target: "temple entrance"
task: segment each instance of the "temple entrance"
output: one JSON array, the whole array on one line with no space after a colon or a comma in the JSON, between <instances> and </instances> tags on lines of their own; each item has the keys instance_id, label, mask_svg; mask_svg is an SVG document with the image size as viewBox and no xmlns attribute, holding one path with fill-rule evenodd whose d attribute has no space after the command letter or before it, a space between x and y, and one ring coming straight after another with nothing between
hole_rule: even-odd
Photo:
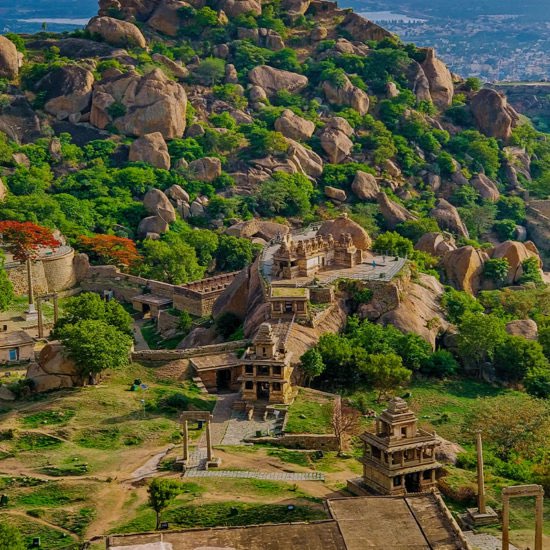
<instances>
[{"instance_id":1,"label":"temple entrance","mask_svg":"<svg viewBox=\"0 0 550 550\"><path fill-rule=\"evenodd\" d=\"M269 400L270 392L269 382L259 382L256 384L257 388L257 399L262 400Z\"/></svg>"},{"instance_id":2,"label":"temple entrance","mask_svg":"<svg viewBox=\"0 0 550 550\"><path fill-rule=\"evenodd\" d=\"M420 474L417 472L405 475L405 486L407 493L415 493L420 492Z\"/></svg>"},{"instance_id":3,"label":"temple entrance","mask_svg":"<svg viewBox=\"0 0 550 550\"><path fill-rule=\"evenodd\" d=\"M216 371L216 384L218 392L230 390L231 382L231 369L221 369Z\"/></svg>"}]
</instances>

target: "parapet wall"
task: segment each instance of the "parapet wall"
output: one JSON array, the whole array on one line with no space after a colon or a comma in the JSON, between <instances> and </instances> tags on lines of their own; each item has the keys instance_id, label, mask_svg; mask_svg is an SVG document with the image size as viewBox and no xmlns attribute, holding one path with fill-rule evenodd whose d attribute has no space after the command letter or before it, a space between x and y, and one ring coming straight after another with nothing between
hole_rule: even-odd
<instances>
[{"instance_id":1,"label":"parapet wall","mask_svg":"<svg viewBox=\"0 0 550 550\"><path fill-rule=\"evenodd\" d=\"M237 341L227 342L219 344L208 345L195 348L191 348L179 350L143 350L132 353L132 359L135 361L158 362L167 362L176 360L208 355L245 348L251 343L247 340L239 340Z\"/></svg>"}]
</instances>

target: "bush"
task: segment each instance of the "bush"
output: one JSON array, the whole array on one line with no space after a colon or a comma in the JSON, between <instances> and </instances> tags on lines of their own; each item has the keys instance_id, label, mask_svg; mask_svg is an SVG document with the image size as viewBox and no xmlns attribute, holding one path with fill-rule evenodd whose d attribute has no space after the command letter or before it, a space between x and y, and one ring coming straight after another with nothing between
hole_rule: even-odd
<instances>
[{"instance_id":1,"label":"bush","mask_svg":"<svg viewBox=\"0 0 550 550\"><path fill-rule=\"evenodd\" d=\"M531 257L522 262L522 267L523 273L519 281L520 284L525 284L531 282L536 284L540 284L543 282L540 270L539 261L537 257Z\"/></svg>"},{"instance_id":2,"label":"bush","mask_svg":"<svg viewBox=\"0 0 550 550\"><path fill-rule=\"evenodd\" d=\"M503 220L498 220L493 224L493 228L497 235L501 241L509 240L514 238L516 231L516 221L509 219L501 219Z\"/></svg>"},{"instance_id":3,"label":"bush","mask_svg":"<svg viewBox=\"0 0 550 550\"><path fill-rule=\"evenodd\" d=\"M216 332L222 336L223 338L227 338L233 334L237 330L241 324L241 321L239 317L233 313L229 312L225 312L216 319L215 322Z\"/></svg>"},{"instance_id":4,"label":"bush","mask_svg":"<svg viewBox=\"0 0 550 550\"><path fill-rule=\"evenodd\" d=\"M373 250L377 251L380 253L405 257L411 256L414 250L412 241L402 236L396 232L389 231L382 234L377 237L373 245Z\"/></svg>"},{"instance_id":5,"label":"bush","mask_svg":"<svg viewBox=\"0 0 550 550\"><path fill-rule=\"evenodd\" d=\"M455 375L458 371L459 365L452 353L446 350L437 350L424 362L420 369L420 372L426 375L440 378L444 378Z\"/></svg>"},{"instance_id":6,"label":"bush","mask_svg":"<svg viewBox=\"0 0 550 550\"><path fill-rule=\"evenodd\" d=\"M507 279L510 266L509 261L505 258L494 258L486 261L483 267L483 273L485 277L493 281L497 286L501 286Z\"/></svg>"}]
</instances>

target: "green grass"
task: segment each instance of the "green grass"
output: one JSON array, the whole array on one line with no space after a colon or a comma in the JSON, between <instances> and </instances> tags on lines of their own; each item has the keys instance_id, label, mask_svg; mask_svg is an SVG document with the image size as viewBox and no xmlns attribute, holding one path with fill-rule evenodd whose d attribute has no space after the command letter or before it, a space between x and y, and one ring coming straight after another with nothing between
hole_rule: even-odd
<instances>
[{"instance_id":1,"label":"green grass","mask_svg":"<svg viewBox=\"0 0 550 550\"><path fill-rule=\"evenodd\" d=\"M38 487L24 490L15 496L15 504L22 507L29 508L54 507L65 506L77 502L84 502L88 496L88 492L93 486L84 484L80 485L68 485L55 481L50 481Z\"/></svg>"},{"instance_id":2,"label":"green grass","mask_svg":"<svg viewBox=\"0 0 550 550\"><path fill-rule=\"evenodd\" d=\"M149 321L141 326L141 332L150 349L154 350L161 349L166 349L171 350L176 348L183 338L182 334L168 339L165 339L157 332L155 323L153 321Z\"/></svg>"},{"instance_id":3,"label":"green grass","mask_svg":"<svg viewBox=\"0 0 550 550\"><path fill-rule=\"evenodd\" d=\"M23 426L27 428L38 428L48 425L64 426L75 416L75 410L71 409L65 409L63 410L48 410L42 411L25 416L20 420Z\"/></svg>"},{"instance_id":4,"label":"green grass","mask_svg":"<svg viewBox=\"0 0 550 550\"><path fill-rule=\"evenodd\" d=\"M110 449L117 448L120 444L120 439L121 433L118 427L97 429L95 428L88 428L81 431L77 434L74 440L78 445L85 448L109 450Z\"/></svg>"},{"instance_id":5,"label":"green grass","mask_svg":"<svg viewBox=\"0 0 550 550\"><path fill-rule=\"evenodd\" d=\"M69 535L59 530L54 529L34 521L31 517L26 518L15 516L8 516L10 523L17 527L23 536L28 548L32 548L32 542L35 537L40 537L41 548L45 550L77 550L78 546L75 539Z\"/></svg>"},{"instance_id":6,"label":"green grass","mask_svg":"<svg viewBox=\"0 0 550 550\"><path fill-rule=\"evenodd\" d=\"M33 451L57 448L63 444L63 441L57 437L42 433L28 432L23 432L18 435L15 441L15 451Z\"/></svg>"},{"instance_id":7,"label":"green grass","mask_svg":"<svg viewBox=\"0 0 550 550\"><path fill-rule=\"evenodd\" d=\"M279 458L282 462L294 464L305 467L311 467L310 453L291 450L285 449L277 449L268 449L267 453L269 456L273 456Z\"/></svg>"},{"instance_id":8,"label":"green grass","mask_svg":"<svg viewBox=\"0 0 550 550\"><path fill-rule=\"evenodd\" d=\"M301 433L324 434L332 433L331 421L332 409L332 400L328 399L319 400L316 395L312 400L312 394L305 389L300 389L299 393L294 402L288 409L288 418L285 431L289 433Z\"/></svg>"}]
</instances>

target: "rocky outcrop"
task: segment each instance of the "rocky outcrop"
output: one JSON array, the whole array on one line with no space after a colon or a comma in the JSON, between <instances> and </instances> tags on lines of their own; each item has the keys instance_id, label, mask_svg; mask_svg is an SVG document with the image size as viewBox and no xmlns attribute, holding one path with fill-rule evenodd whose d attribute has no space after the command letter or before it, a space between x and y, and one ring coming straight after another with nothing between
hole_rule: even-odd
<instances>
[{"instance_id":1,"label":"rocky outcrop","mask_svg":"<svg viewBox=\"0 0 550 550\"><path fill-rule=\"evenodd\" d=\"M496 202L500 197L500 193L495 183L483 173L479 173L469 182L478 192L480 196L484 199L492 202Z\"/></svg>"},{"instance_id":2,"label":"rocky outcrop","mask_svg":"<svg viewBox=\"0 0 550 550\"><path fill-rule=\"evenodd\" d=\"M281 7L289 18L294 22L299 16L304 15L309 7L311 0L283 0L281 3Z\"/></svg>"},{"instance_id":3,"label":"rocky outcrop","mask_svg":"<svg viewBox=\"0 0 550 550\"><path fill-rule=\"evenodd\" d=\"M1 179L0 180L0 202L2 202L6 197L8 192L7 188Z\"/></svg>"},{"instance_id":4,"label":"rocky outcrop","mask_svg":"<svg viewBox=\"0 0 550 550\"><path fill-rule=\"evenodd\" d=\"M226 229L226 234L233 236L251 239L256 238L261 238L267 242L278 236L286 235L290 229L287 225L269 221L264 221L257 218L251 220L237 223Z\"/></svg>"},{"instance_id":5,"label":"rocky outcrop","mask_svg":"<svg viewBox=\"0 0 550 550\"><path fill-rule=\"evenodd\" d=\"M430 216L434 218L438 223L438 224L441 229L449 231L454 234L459 236L468 238L469 236L468 230L462 221L456 208L444 199L439 199L436 204L436 207L430 212Z\"/></svg>"},{"instance_id":6,"label":"rocky outcrop","mask_svg":"<svg viewBox=\"0 0 550 550\"><path fill-rule=\"evenodd\" d=\"M108 15L113 12L120 13L124 19L135 19L139 21L144 21L149 18L159 4L160 0L99 0L99 15Z\"/></svg>"},{"instance_id":7,"label":"rocky outcrop","mask_svg":"<svg viewBox=\"0 0 550 550\"><path fill-rule=\"evenodd\" d=\"M391 324L404 333L414 333L419 335L431 344L434 349L438 335L447 329L448 323L445 319L445 315L440 304L440 298L444 291L443 287L435 277L425 274L419 274L418 282L408 284L407 289L403 294L403 298L395 309L384 314L380 317L379 322L385 325Z\"/></svg>"},{"instance_id":8,"label":"rocky outcrop","mask_svg":"<svg viewBox=\"0 0 550 550\"><path fill-rule=\"evenodd\" d=\"M165 190L165 194L173 203L177 203L179 201L186 202L184 203L189 203L190 198L189 194L179 185L175 184Z\"/></svg>"},{"instance_id":9,"label":"rocky outcrop","mask_svg":"<svg viewBox=\"0 0 550 550\"><path fill-rule=\"evenodd\" d=\"M517 124L519 120L519 116L515 110L509 105L504 95L494 90L485 88L479 91L472 99L470 106L473 115L478 129L487 136L508 141L511 136L512 130Z\"/></svg>"},{"instance_id":10,"label":"rocky outcrop","mask_svg":"<svg viewBox=\"0 0 550 550\"><path fill-rule=\"evenodd\" d=\"M538 327L536 322L531 319L524 319L518 320L511 321L507 323L505 328L507 333L513 336L520 336L527 339L534 340L538 340Z\"/></svg>"},{"instance_id":11,"label":"rocky outcrop","mask_svg":"<svg viewBox=\"0 0 550 550\"><path fill-rule=\"evenodd\" d=\"M13 79L17 77L19 70L19 54L14 43L4 36L0 35L0 77L9 79Z\"/></svg>"},{"instance_id":12,"label":"rocky outcrop","mask_svg":"<svg viewBox=\"0 0 550 550\"><path fill-rule=\"evenodd\" d=\"M154 216L143 218L139 223L137 232L140 237L154 237L158 238L158 235L165 233L169 230L169 223L165 220L159 216Z\"/></svg>"},{"instance_id":13,"label":"rocky outcrop","mask_svg":"<svg viewBox=\"0 0 550 550\"><path fill-rule=\"evenodd\" d=\"M305 147L298 142L287 138L287 142L289 143L289 148L286 154L288 161L294 168L296 173L302 173L313 178L319 177L323 171L323 160L313 151Z\"/></svg>"},{"instance_id":14,"label":"rocky outcrop","mask_svg":"<svg viewBox=\"0 0 550 550\"><path fill-rule=\"evenodd\" d=\"M315 130L315 125L314 123L299 116L289 109L285 109L279 118L274 123L275 130L281 132L286 137L299 141L309 139Z\"/></svg>"},{"instance_id":15,"label":"rocky outcrop","mask_svg":"<svg viewBox=\"0 0 550 550\"><path fill-rule=\"evenodd\" d=\"M410 212L403 206L391 200L383 191L377 194L377 201L382 215L389 229L394 229L399 224L409 220L417 220L416 216Z\"/></svg>"},{"instance_id":16,"label":"rocky outcrop","mask_svg":"<svg viewBox=\"0 0 550 550\"><path fill-rule=\"evenodd\" d=\"M90 123L103 130L112 122L118 130L124 134L138 137L155 132L160 132L166 140L181 137L185 131L187 98L185 91L182 86L168 79L161 69L155 69L144 76L131 72L104 80L95 86L93 96Z\"/></svg>"},{"instance_id":17,"label":"rocky outcrop","mask_svg":"<svg viewBox=\"0 0 550 550\"><path fill-rule=\"evenodd\" d=\"M168 36L174 37L177 36L180 28L181 20L179 13L180 9L189 5L188 3L180 0L162 0L147 22L148 26Z\"/></svg>"},{"instance_id":18,"label":"rocky outcrop","mask_svg":"<svg viewBox=\"0 0 550 550\"><path fill-rule=\"evenodd\" d=\"M353 192L360 200L376 200L378 194L380 190L377 180L373 175L362 171L357 171L351 186Z\"/></svg>"},{"instance_id":19,"label":"rocky outcrop","mask_svg":"<svg viewBox=\"0 0 550 550\"><path fill-rule=\"evenodd\" d=\"M211 182L221 175L222 171L221 162L219 158L213 157L206 157L190 162L188 169L191 178L201 181L207 182Z\"/></svg>"},{"instance_id":20,"label":"rocky outcrop","mask_svg":"<svg viewBox=\"0 0 550 550\"><path fill-rule=\"evenodd\" d=\"M249 79L252 84L258 86L264 90L269 97L284 89L291 93L298 93L308 85L308 79L306 76L284 70L274 68L267 65L260 65L249 72Z\"/></svg>"},{"instance_id":21,"label":"rocky outcrop","mask_svg":"<svg viewBox=\"0 0 550 550\"><path fill-rule=\"evenodd\" d=\"M457 289L466 291L471 294L475 294L480 290L483 273L483 266L488 257L486 253L471 246L464 246L445 254L442 261L443 268L446 276L446 281Z\"/></svg>"},{"instance_id":22,"label":"rocky outcrop","mask_svg":"<svg viewBox=\"0 0 550 550\"><path fill-rule=\"evenodd\" d=\"M344 190L340 189L330 186L325 186L324 191L325 196L337 202L345 202L347 198L346 192Z\"/></svg>"},{"instance_id":23,"label":"rocky outcrop","mask_svg":"<svg viewBox=\"0 0 550 550\"><path fill-rule=\"evenodd\" d=\"M0 131L4 133L11 139L19 143L30 143L41 137L41 127L40 120L25 96L18 96L10 104L2 109L0 113Z\"/></svg>"},{"instance_id":24,"label":"rocky outcrop","mask_svg":"<svg viewBox=\"0 0 550 550\"><path fill-rule=\"evenodd\" d=\"M456 249L456 245L453 238L449 235L435 232L425 233L418 241L415 245L415 249L429 254L435 257L443 257L446 253Z\"/></svg>"},{"instance_id":25,"label":"rocky outcrop","mask_svg":"<svg viewBox=\"0 0 550 550\"><path fill-rule=\"evenodd\" d=\"M166 67L170 73L179 80L183 80L189 76L189 70L180 63L173 60L159 53L152 54L153 61L160 63Z\"/></svg>"},{"instance_id":26,"label":"rocky outcrop","mask_svg":"<svg viewBox=\"0 0 550 550\"><path fill-rule=\"evenodd\" d=\"M345 215L323 222L318 231L318 235L326 236L330 234L336 239L340 237L341 235L349 233L355 246L360 249L365 250L369 250L372 246L372 241L369 235L360 225L349 218Z\"/></svg>"},{"instance_id":27,"label":"rocky outcrop","mask_svg":"<svg viewBox=\"0 0 550 550\"><path fill-rule=\"evenodd\" d=\"M504 258L508 261L509 267L506 283L511 284L518 283L523 274L523 270L522 263L529 258L533 257L537 259L540 268L542 264L537 250L535 246L532 242L527 242L523 243L509 240L502 243L496 246L491 255L493 259Z\"/></svg>"},{"instance_id":28,"label":"rocky outcrop","mask_svg":"<svg viewBox=\"0 0 550 550\"><path fill-rule=\"evenodd\" d=\"M176 219L176 214L174 208L165 194L161 191L157 189L151 189L144 195L143 204L148 213L159 217L167 223L173 223Z\"/></svg>"},{"instance_id":29,"label":"rocky outcrop","mask_svg":"<svg viewBox=\"0 0 550 550\"><path fill-rule=\"evenodd\" d=\"M328 101L334 105L351 107L362 115L368 114L369 104L369 99L367 94L362 90L356 86L353 85L347 76L344 76L344 81L342 85L338 85L328 81L324 81L322 84L322 89Z\"/></svg>"},{"instance_id":30,"label":"rocky outcrop","mask_svg":"<svg viewBox=\"0 0 550 550\"><path fill-rule=\"evenodd\" d=\"M429 84L430 95L434 104L441 109L446 109L451 105L454 92L454 88L452 76L446 65L436 57L434 48L426 48L426 57L424 61L421 65Z\"/></svg>"},{"instance_id":31,"label":"rocky outcrop","mask_svg":"<svg viewBox=\"0 0 550 550\"><path fill-rule=\"evenodd\" d=\"M237 16L250 13L255 16L261 15L262 9L260 0L221 0L219 7L229 17L239 17Z\"/></svg>"},{"instance_id":32,"label":"rocky outcrop","mask_svg":"<svg viewBox=\"0 0 550 550\"><path fill-rule=\"evenodd\" d=\"M419 63L413 60L412 60L408 66L406 71L406 75L409 86L415 95L418 101L431 101L430 87L429 82L424 71Z\"/></svg>"},{"instance_id":33,"label":"rocky outcrop","mask_svg":"<svg viewBox=\"0 0 550 550\"><path fill-rule=\"evenodd\" d=\"M26 377L30 380L33 391L38 392L43 392L83 385L85 379L80 375L74 362L69 358L63 345L58 342L51 342L42 349L39 356L38 363L34 363L30 365L27 371Z\"/></svg>"},{"instance_id":34,"label":"rocky outcrop","mask_svg":"<svg viewBox=\"0 0 550 550\"><path fill-rule=\"evenodd\" d=\"M343 161L350 155L353 147L353 143L346 133L342 131L338 128L327 125L323 130L319 137L321 146L327 156L330 163L335 164L341 163Z\"/></svg>"},{"instance_id":35,"label":"rocky outcrop","mask_svg":"<svg viewBox=\"0 0 550 550\"><path fill-rule=\"evenodd\" d=\"M345 32L351 36L353 40L360 42L367 42L373 40L378 41L394 36L390 32L354 12L347 12L340 26Z\"/></svg>"},{"instance_id":36,"label":"rocky outcrop","mask_svg":"<svg viewBox=\"0 0 550 550\"><path fill-rule=\"evenodd\" d=\"M92 35L97 35L102 38L105 42L114 46L128 47L132 47L136 46L141 48L145 48L147 44L145 38L139 29L133 24L129 22L104 16L97 16L90 20L86 28Z\"/></svg>"},{"instance_id":37,"label":"rocky outcrop","mask_svg":"<svg viewBox=\"0 0 550 550\"><path fill-rule=\"evenodd\" d=\"M129 160L132 162L144 162L150 164L154 167L169 170L171 161L167 146L165 140L160 132L155 132L136 139L131 145L129 151Z\"/></svg>"}]
</instances>

